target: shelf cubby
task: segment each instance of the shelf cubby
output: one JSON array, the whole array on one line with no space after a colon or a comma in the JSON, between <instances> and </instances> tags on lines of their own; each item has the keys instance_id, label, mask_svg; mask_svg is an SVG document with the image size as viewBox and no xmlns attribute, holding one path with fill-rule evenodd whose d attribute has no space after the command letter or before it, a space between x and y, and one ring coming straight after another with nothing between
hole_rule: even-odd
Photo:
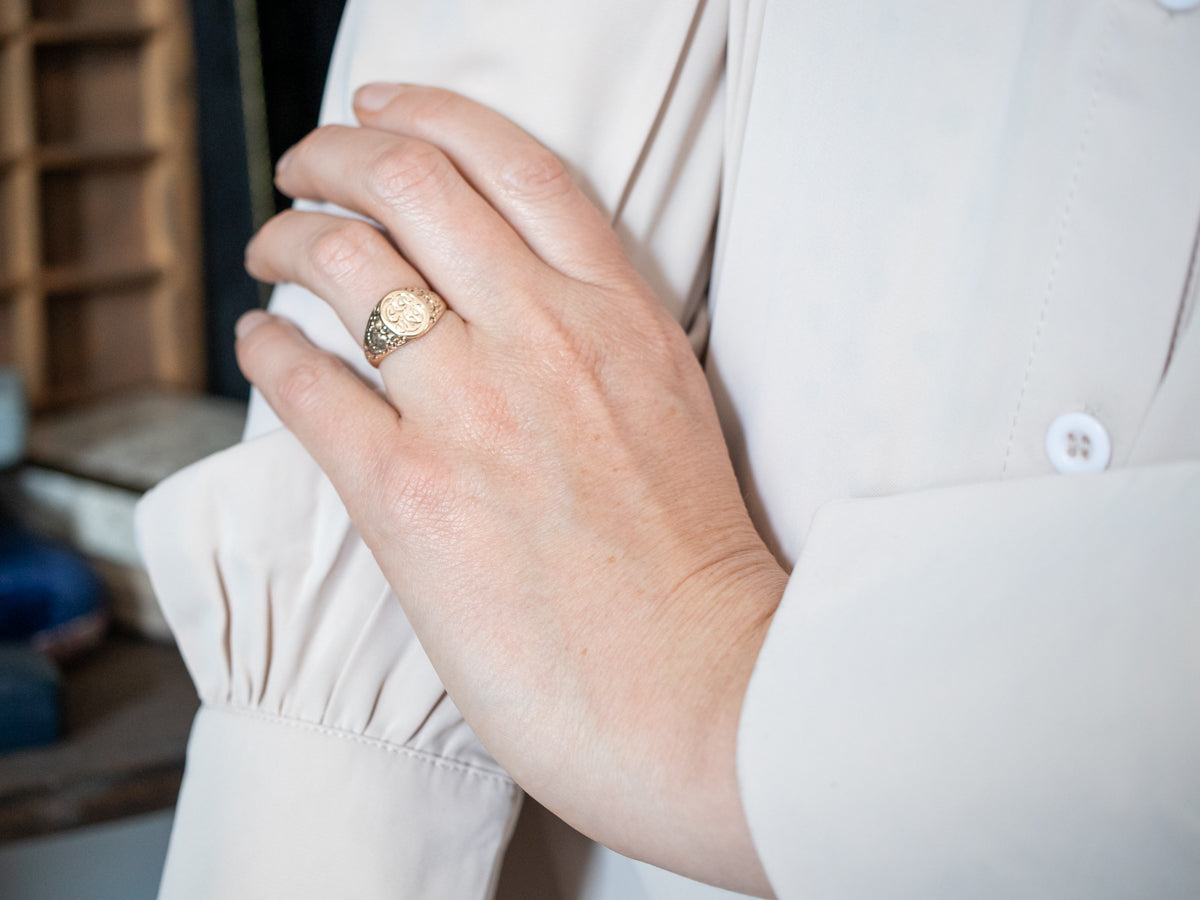
<instances>
[{"instance_id":1,"label":"shelf cubby","mask_svg":"<svg viewBox=\"0 0 1200 900\"><path fill-rule=\"evenodd\" d=\"M107 394L144 383L144 374L153 368L154 345L150 311L152 294L147 285L122 286L48 295L46 330L51 353L48 369L48 388L64 401L75 400L81 389L87 394Z\"/></svg>"},{"instance_id":2,"label":"shelf cubby","mask_svg":"<svg viewBox=\"0 0 1200 900\"><path fill-rule=\"evenodd\" d=\"M148 260L145 213L147 185L143 165L133 165L116 168L84 168L61 171L43 172L40 178L40 192L42 231L41 265L46 268L123 268Z\"/></svg>"},{"instance_id":3,"label":"shelf cubby","mask_svg":"<svg viewBox=\"0 0 1200 900\"><path fill-rule=\"evenodd\" d=\"M145 49L136 42L130 44L74 46L36 46L35 59L37 138L39 144L106 145L135 142L142 138L145 126L142 105Z\"/></svg>"}]
</instances>

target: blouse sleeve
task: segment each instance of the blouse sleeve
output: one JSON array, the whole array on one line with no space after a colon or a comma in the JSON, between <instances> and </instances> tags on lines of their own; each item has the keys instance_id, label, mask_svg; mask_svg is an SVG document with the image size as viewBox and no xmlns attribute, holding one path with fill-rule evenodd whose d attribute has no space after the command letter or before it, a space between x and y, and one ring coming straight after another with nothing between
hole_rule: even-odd
<instances>
[{"instance_id":1,"label":"blouse sleeve","mask_svg":"<svg viewBox=\"0 0 1200 900\"><path fill-rule=\"evenodd\" d=\"M163 897L480 897L489 894L520 795L479 746L445 694L400 609L330 486L256 393L251 400L246 443L184 472L148 496L139 512L143 546L154 584L202 697L164 876ZM706 329L703 305L721 167L725 17L722 5L689 0L585 2L461 0L348 0L321 106L323 123L354 124L352 93L369 81L405 81L449 87L502 112L558 153L614 225L628 251L671 313L701 341ZM320 299L297 285L280 285L270 308L296 322L314 343L342 357L368 380L378 377L364 362L358 342Z\"/></svg>"},{"instance_id":2,"label":"blouse sleeve","mask_svg":"<svg viewBox=\"0 0 1200 900\"><path fill-rule=\"evenodd\" d=\"M201 462L166 481L144 499L137 513L142 547L154 586L202 700L189 743L188 760L162 885L161 897L373 897L476 898L490 896L504 844L520 803L520 793L479 744L450 701L371 555L355 532L333 488L290 433L276 431Z\"/></svg>"},{"instance_id":3,"label":"blouse sleeve","mask_svg":"<svg viewBox=\"0 0 1200 900\"><path fill-rule=\"evenodd\" d=\"M1200 463L1181 461L1094 475L1041 477L834 503L820 511L771 627L745 699L739 738L739 767L743 798L756 847L780 898L875 896L946 898L1199 896L1200 888L1200 566Z\"/></svg>"}]
</instances>

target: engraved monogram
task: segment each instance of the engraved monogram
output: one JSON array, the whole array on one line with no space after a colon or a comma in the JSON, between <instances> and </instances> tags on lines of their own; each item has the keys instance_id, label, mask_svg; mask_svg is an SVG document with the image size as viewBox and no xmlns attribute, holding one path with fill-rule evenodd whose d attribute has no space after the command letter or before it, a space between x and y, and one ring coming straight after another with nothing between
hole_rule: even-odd
<instances>
[{"instance_id":1,"label":"engraved monogram","mask_svg":"<svg viewBox=\"0 0 1200 900\"><path fill-rule=\"evenodd\" d=\"M411 338L421 335L431 327L436 315L436 304L426 292L414 290L398 290L389 294L379 305L380 316L386 327L398 336Z\"/></svg>"}]
</instances>

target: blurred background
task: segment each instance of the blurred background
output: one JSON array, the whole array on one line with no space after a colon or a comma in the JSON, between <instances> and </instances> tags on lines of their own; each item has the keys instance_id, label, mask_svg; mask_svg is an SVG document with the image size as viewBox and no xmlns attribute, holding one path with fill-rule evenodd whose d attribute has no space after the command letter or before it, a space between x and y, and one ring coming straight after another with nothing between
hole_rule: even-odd
<instances>
[{"instance_id":1,"label":"blurred background","mask_svg":"<svg viewBox=\"0 0 1200 900\"><path fill-rule=\"evenodd\" d=\"M233 323L267 296L242 270L243 248L256 227L286 203L270 182L274 161L317 123L321 90L344 0L0 0L0 896L6 900L151 898L156 892L196 698L141 567L133 540L132 511L140 495L168 474L239 439L249 390L233 359Z\"/></svg>"}]
</instances>

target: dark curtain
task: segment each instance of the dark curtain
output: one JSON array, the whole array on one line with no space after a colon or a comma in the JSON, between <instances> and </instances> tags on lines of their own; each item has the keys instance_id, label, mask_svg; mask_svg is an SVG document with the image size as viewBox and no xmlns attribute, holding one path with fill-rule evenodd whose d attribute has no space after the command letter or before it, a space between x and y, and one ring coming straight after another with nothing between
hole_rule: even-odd
<instances>
[{"instance_id":1,"label":"dark curtain","mask_svg":"<svg viewBox=\"0 0 1200 900\"><path fill-rule=\"evenodd\" d=\"M345 0L258 0L258 18L270 157L272 166L284 152L316 126L326 73ZM286 207L290 201L275 192L275 207L277 211Z\"/></svg>"},{"instance_id":2,"label":"dark curtain","mask_svg":"<svg viewBox=\"0 0 1200 900\"><path fill-rule=\"evenodd\" d=\"M208 389L213 394L245 399L249 387L237 367L233 352L233 326L240 314L260 304L260 289L243 270L243 250L255 227L251 182L269 183L269 164L247 148L265 135L271 165L290 146L316 125L323 83L344 0L259 0L256 11L252 0L192 0L196 72L196 94L203 225L203 269L205 286ZM238 48L238 15L258 25L259 47ZM255 72L243 79L239 59L261 65L261 89ZM265 109L266 122L246 121L245 110ZM252 91L261 90L261 103L242 94L244 83ZM287 205L285 199L275 193L275 210ZM249 160L258 158L261 171L251 171ZM271 210L257 210L259 217Z\"/></svg>"}]
</instances>

